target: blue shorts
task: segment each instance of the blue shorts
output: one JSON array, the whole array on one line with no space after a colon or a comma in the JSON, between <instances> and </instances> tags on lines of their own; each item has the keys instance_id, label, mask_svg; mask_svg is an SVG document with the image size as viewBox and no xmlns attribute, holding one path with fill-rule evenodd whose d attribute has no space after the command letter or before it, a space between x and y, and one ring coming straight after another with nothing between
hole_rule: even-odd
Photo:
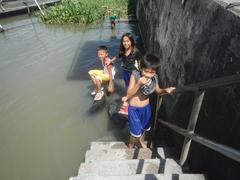
<instances>
[{"instance_id":1,"label":"blue shorts","mask_svg":"<svg viewBox=\"0 0 240 180\"><path fill-rule=\"evenodd\" d=\"M136 107L129 105L128 110L128 114L130 130L130 134L134 137L141 137L143 129L144 130L149 131L151 127L151 108L149 103L148 105L147 105L143 107Z\"/></svg>"},{"instance_id":2,"label":"blue shorts","mask_svg":"<svg viewBox=\"0 0 240 180\"><path fill-rule=\"evenodd\" d=\"M128 70L124 69L123 70L123 78L125 83L125 87L127 91L129 85L131 74L132 72Z\"/></svg>"}]
</instances>

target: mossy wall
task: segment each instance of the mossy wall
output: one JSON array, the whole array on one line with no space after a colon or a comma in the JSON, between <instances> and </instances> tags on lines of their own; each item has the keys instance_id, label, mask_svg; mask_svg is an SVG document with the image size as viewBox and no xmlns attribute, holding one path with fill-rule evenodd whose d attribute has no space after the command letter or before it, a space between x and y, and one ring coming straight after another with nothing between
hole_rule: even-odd
<instances>
[{"instance_id":1,"label":"mossy wall","mask_svg":"<svg viewBox=\"0 0 240 180\"><path fill-rule=\"evenodd\" d=\"M159 74L161 86L174 86L179 87L189 84L240 73L240 18L234 9L225 9L221 1L207 0L186 0L184 5L181 0L139 0L137 6L137 16L142 35L147 51L161 58L161 65ZM216 88L206 91L206 92L195 132L202 136L234 148L240 150L240 85ZM234 161L196 143L192 143L187 163L194 172L200 172L207 173L210 179L215 180L230 180L240 179L240 165ZM193 101L193 93L185 93L172 96L168 98L164 98L164 119L184 128L187 127L189 117ZM161 125L159 130L164 132L164 141L175 146L179 154L181 150L183 141L183 137L165 129Z\"/></svg>"}]
</instances>

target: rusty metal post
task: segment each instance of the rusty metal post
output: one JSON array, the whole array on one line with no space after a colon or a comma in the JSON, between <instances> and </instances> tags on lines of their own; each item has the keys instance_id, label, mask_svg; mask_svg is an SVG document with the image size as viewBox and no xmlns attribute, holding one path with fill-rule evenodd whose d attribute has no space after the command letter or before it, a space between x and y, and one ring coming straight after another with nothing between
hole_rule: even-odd
<instances>
[{"instance_id":1,"label":"rusty metal post","mask_svg":"<svg viewBox=\"0 0 240 180\"><path fill-rule=\"evenodd\" d=\"M157 102L156 106L154 119L153 130L153 136L151 137L154 137L156 133L156 127L158 115L158 113L162 103L162 97L161 96L157 96Z\"/></svg>"},{"instance_id":2,"label":"rusty metal post","mask_svg":"<svg viewBox=\"0 0 240 180\"><path fill-rule=\"evenodd\" d=\"M194 133L195 128L197 123L198 116L200 111L203 99L205 92L206 91L196 91L195 94L194 102L192 108L192 110L189 122L187 131L189 132L187 133ZM180 165L183 165L185 162L187 158L191 143L192 140L188 137L185 137L184 142L182 149L180 160Z\"/></svg>"}]
</instances>

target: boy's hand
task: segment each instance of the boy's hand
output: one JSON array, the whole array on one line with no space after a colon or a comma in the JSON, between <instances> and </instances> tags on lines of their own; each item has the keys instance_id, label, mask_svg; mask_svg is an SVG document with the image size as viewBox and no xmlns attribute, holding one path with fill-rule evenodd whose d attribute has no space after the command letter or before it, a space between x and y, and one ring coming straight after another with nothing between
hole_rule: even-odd
<instances>
[{"instance_id":1,"label":"boy's hand","mask_svg":"<svg viewBox=\"0 0 240 180\"><path fill-rule=\"evenodd\" d=\"M125 102L129 99L128 98L127 96L123 96L122 99L123 102Z\"/></svg>"},{"instance_id":2,"label":"boy's hand","mask_svg":"<svg viewBox=\"0 0 240 180\"><path fill-rule=\"evenodd\" d=\"M150 79L145 77L141 77L138 81L139 84L142 85L143 85L147 84Z\"/></svg>"},{"instance_id":3,"label":"boy's hand","mask_svg":"<svg viewBox=\"0 0 240 180\"><path fill-rule=\"evenodd\" d=\"M111 60L112 64L115 60L116 62L117 57L118 56L114 56Z\"/></svg>"},{"instance_id":4,"label":"boy's hand","mask_svg":"<svg viewBox=\"0 0 240 180\"><path fill-rule=\"evenodd\" d=\"M113 57L113 58L106 61L105 63L108 67L108 65L114 63L112 62L116 60L116 56Z\"/></svg>"},{"instance_id":5,"label":"boy's hand","mask_svg":"<svg viewBox=\"0 0 240 180\"><path fill-rule=\"evenodd\" d=\"M105 63L107 66L111 64L112 62L109 58Z\"/></svg>"},{"instance_id":6,"label":"boy's hand","mask_svg":"<svg viewBox=\"0 0 240 180\"><path fill-rule=\"evenodd\" d=\"M174 87L170 87L165 89L167 93L171 94L169 93L171 93L175 90L177 89Z\"/></svg>"}]
</instances>

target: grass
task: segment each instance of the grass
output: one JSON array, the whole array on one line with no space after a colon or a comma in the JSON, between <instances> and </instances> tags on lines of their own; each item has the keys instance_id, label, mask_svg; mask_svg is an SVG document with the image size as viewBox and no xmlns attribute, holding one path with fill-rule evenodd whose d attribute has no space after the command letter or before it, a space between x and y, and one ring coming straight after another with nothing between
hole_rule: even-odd
<instances>
[{"instance_id":1,"label":"grass","mask_svg":"<svg viewBox=\"0 0 240 180\"><path fill-rule=\"evenodd\" d=\"M96 24L100 22L106 17L113 15L118 15L116 16L126 18L128 14L128 1L130 0L62 0L60 3L54 6L47 8L44 10L45 16L41 16L41 18L45 23L50 24L60 24L77 23L83 25Z\"/></svg>"}]
</instances>

